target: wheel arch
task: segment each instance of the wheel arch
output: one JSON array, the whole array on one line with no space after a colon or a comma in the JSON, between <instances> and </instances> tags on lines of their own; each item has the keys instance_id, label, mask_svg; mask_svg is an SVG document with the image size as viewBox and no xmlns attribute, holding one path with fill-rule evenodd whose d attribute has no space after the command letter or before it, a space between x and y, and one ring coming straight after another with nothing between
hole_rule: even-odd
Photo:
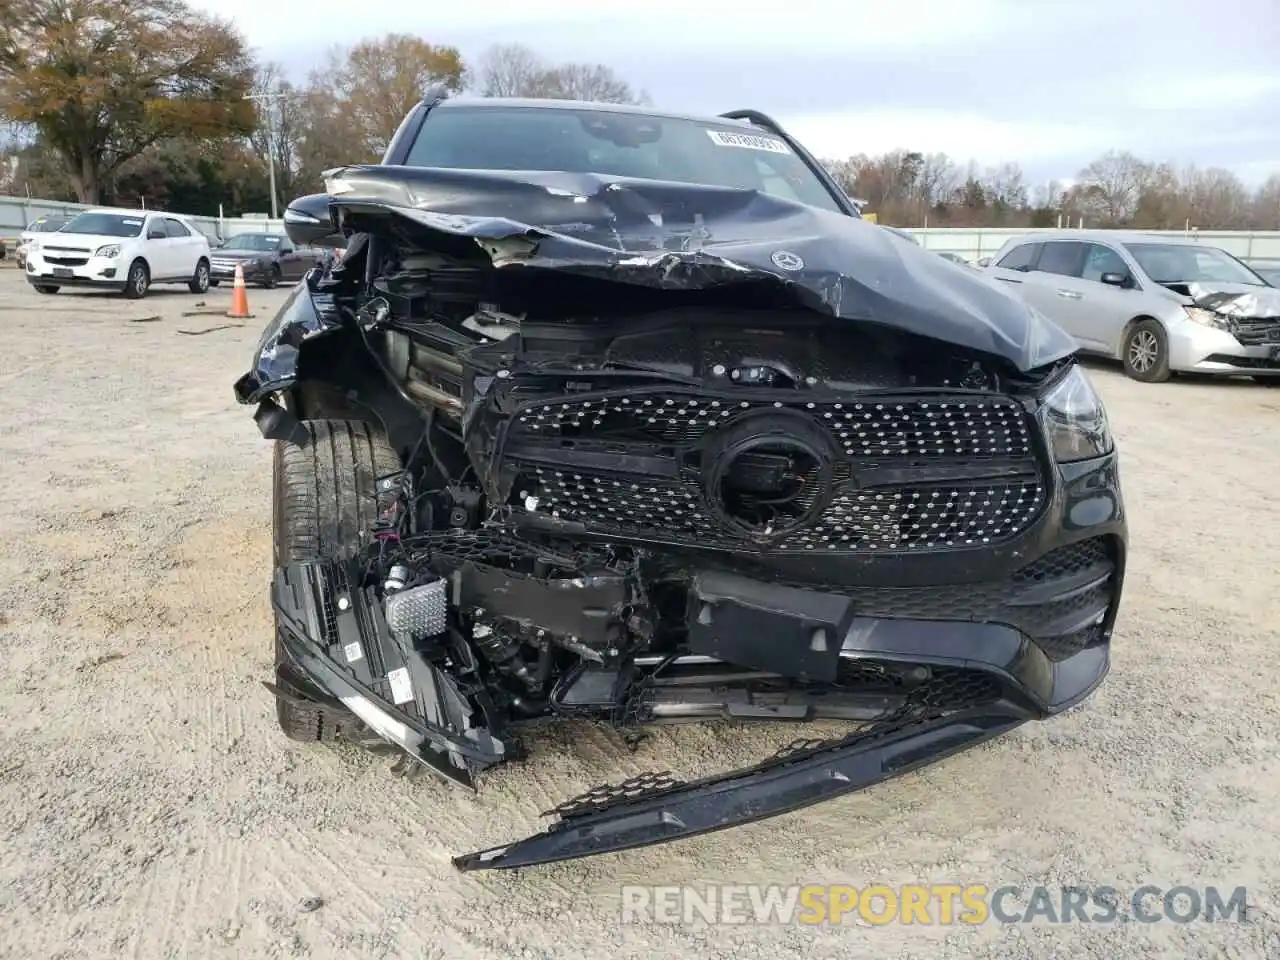
<instances>
[{"instance_id":1,"label":"wheel arch","mask_svg":"<svg viewBox=\"0 0 1280 960\"><path fill-rule=\"evenodd\" d=\"M1132 330L1137 324L1146 321L1151 321L1159 326L1167 339L1169 335L1168 327L1160 318L1151 314L1142 313L1134 316L1123 327L1120 338L1116 346L1115 357L1123 361L1125 348Z\"/></svg>"}]
</instances>

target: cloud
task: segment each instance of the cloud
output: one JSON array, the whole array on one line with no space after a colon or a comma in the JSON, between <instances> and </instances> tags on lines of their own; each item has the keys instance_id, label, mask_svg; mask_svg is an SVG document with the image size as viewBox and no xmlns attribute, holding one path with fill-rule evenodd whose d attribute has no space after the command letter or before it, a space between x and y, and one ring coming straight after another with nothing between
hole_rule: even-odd
<instances>
[{"instance_id":1,"label":"cloud","mask_svg":"<svg viewBox=\"0 0 1280 960\"><path fill-rule=\"evenodd\" d=\"M901 5L864 0L840 5L804 0L782 3L759 0L706 0L687 5L603 4L595 0L487 0L482 4L437 5L427 8L359 5L346 0L308 0L305 16L299 16L296 2L265 4L257 0L196 0L194 5L237 24L254 46L281 51L307 44L329 45L392 31L416 33L437 42L523 40L576 59L601 59L621 48L637 50L788 50L801 55L827 50L918 49L924 46L953 46L1006 30L1019 17L1006 0L914 0L909 23L905 22Z\"/></svg>"},{"instance_id":2,"label":"cloud","mask_svg":"<svg viewBox=\"0 0 1280 960\"><path fill-rule=\"evenodd\" d=\"M991 164L1015 160L1023 163L1048 160L1059 156L1106 150L1113 142L1118 132L1101 127L1082 128L1072 123L1030 119L1021 122L992 119L974 112L932 111L854 111L802 115L779 120L812 151L824 157L840 158L859 153L877 154L896 149L909 149L926 153L945 152L961 163L971 160Z\"/></svg>"},{"instance_id":3,"label":"cloud","mask_svg":"<svg viewBox=\"0 0 1280 960\"><path fill-rule=\"evenodd\" d=\"M1124 82L1128 93L1126 100L1128 106L1142 110L1181 112L1191 110L1236 110L1267 103L1280 95L1280 72L1244 72L1163 76L1138 76Z\"/></svg>"},{"instance_id":4,"label":"cloud","mask_svg":"<svg viewBox=\"0 0 1280 960\"><path fill-rule=\"evenodd\" d=\"M1102 151L1127 150L1154 161L1227 167L1254 181L1264 179L1280 149L1280 11L1275 0L1231 0L1229 12L1203 0L884 0L736 0L712 0L674 5L602 3L597 0L501 0L420 8L354 4L347 0L309 0L303 17L294 2L269 4L256 0L196 0L198 6L235 21L261 53L303 79L331 46L392 31L416 33L433 42L457 45L472 63L493 43L524 42L551 59L606 63L663 109L708 115L743 106L778 116L818 153L833 157L898 148L947 153L961 162L1020 162L1032 181L1073 174Z\"/></svg>"}]
</instances>

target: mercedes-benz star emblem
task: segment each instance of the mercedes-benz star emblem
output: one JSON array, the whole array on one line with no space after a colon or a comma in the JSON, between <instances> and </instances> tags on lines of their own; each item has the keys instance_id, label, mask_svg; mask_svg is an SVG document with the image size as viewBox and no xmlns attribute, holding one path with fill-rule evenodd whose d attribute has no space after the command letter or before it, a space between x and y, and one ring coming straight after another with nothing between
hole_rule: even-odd
<instances>
[{"instance_id":1,"label":"mercedes-benz star emblem","mask_svg":"<svg viewBox=\"0 0 1280 960\"><path fill-rule=\"evenodd\" d=\"M795 272L803 269L804 263L803 259L799 256L789 251L784 250L774 251L771 257L773 264L780 269L789 272Z\"/></svg>"}]
</instances>

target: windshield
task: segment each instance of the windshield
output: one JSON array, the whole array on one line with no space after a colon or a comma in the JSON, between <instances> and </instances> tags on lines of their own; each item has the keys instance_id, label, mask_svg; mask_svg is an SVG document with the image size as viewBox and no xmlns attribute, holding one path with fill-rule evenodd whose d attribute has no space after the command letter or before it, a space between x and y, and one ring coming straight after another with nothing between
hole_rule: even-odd
<instances>
[{"instance_id":1,"label":"windshield","mask_svg":"<svg viewBox=\"0 0 1280 960\"><path fill-rule=\"evenodd\" d=\"M1156 283L1238 283L1257 286L1266 284L1260 277L1238 260L1218 248L1187 244L1159 243L1130 243L1125 245L1146 274Z\"/></svg>"},{"instance_id":2,"label":"windshield","mask_svg":"<svg viewBox=\"0 0 1280 960\"><path fill-rule=\"evenodd\" d=\"M267 234L246 233L233 236L224 244L223 249L230 250L242 250L268 252L278 249L281 244L281 237Z\"/></svg>"},{"instance_id":3,"label":"windshield","mask_svg":"<svg viewBox=\"0 0 1280 960\"><path fill-rule=\"evenodd\" d=\"M1251 262L1247 265L1267 282L1270 286L1280 286L1280 262L1265 262L1261 263Z\"/></svg>"},{"instance_id":4,"label":"windshield","mask_svg":"<svg viewBox=\"0 0 1280 960\"><path fill-rule=\"evenodd\" d=\"M744 125L586 109L452 106L432 112L408 155L406 165L458 169L588 173L748 189L840 213L840 207L817 176L781 138Z\"/></svg>"},{"instance_id":5,"label":"windshield","mask_svg":"<svg viewBox=\"0 0 1280 960\"><path fill-rule=\"evenodd\" d=\"M125 238L140 236L144 221L142 217L121 214L99 213L83 213L73 218L60 231L65 233L108 236Z\"/></svg>"},{"instance_id":6,"label":"windshield","mask_svg":"<svg viewBox=\"0 0 1280 960\"><path fill-rule=\"evenodd\" d=\"M27 229L28 232L56 232L68 222L66 218L56 217L48 217L38 219L30 224Z\"/></svg>"}]
</instances>

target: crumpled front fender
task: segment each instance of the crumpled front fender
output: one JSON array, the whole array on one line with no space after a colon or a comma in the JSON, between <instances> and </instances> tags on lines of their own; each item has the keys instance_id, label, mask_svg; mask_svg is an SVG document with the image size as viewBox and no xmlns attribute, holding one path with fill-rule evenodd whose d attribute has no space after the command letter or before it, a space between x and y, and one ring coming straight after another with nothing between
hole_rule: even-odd
<instances>
[{"instance_id":1,"label":"crumpled front fender","mask_svg":"<svg viewBox=\"0 0 1280 960\"><path fill-rule=\"evenodd\" d=\"M305 342L340 330L344 323L333 295L317 288L325 272L320 268L315 268L295 287L287 300L266 327L255 349L250 370L236 381L234 388L237 401L242 404L255 404L276 392L291 387L297 378L300 352Z\"/></svg>"}]
</instances>

